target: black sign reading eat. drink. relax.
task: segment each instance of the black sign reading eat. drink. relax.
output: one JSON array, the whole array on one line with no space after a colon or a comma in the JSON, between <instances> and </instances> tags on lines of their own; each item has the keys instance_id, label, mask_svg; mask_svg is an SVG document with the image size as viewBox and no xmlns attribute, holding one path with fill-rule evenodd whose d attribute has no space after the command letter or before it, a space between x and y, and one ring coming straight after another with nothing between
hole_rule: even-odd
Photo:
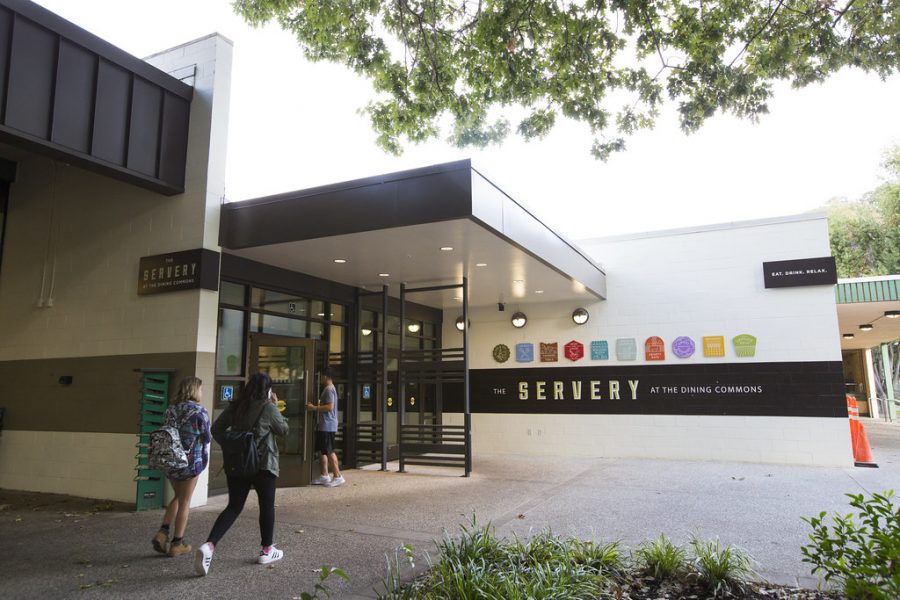
<instances>
[{"instance_id":1,"label":"black sign reading eat. drink. relax.","mask_svg":"<svg viewBox=\"0 0 900 600\"><path fill-rule=\"evenodd\" d=\"M138 277L138 295L144 295L203 288L214 291L218 290L219 272L219 252L201 248L191 250L151 256L141 258Z\"/></svg>"},{"instance_id":2,"label":"black sign reading eat. drink. relax.","mask_svg":"<svg viewBox=\"0 0 900 600\"><path fill-rule=\"evenodd\" d=\"M765 288L774 288L823 285L832 285L837 283L837 276L835 258L831 256L825 257L767 262L763 262Z\"/></svg>"}]
</instances>

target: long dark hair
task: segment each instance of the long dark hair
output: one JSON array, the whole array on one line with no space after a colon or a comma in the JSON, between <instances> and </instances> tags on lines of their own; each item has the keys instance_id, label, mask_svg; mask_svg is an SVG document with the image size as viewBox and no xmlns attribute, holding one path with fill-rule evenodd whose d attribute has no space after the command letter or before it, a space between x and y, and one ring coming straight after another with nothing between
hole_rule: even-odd
<instances>
[{"instance_id":1,"label":"long dark hair","mask_svg":"<svg viewBox=\"0 0 900 600\"><path fill-rule=\"evenodd\" d=\"M253 407L268 401L268 393L272 386L272 379L265 373L260 372L252 374L233 406L235 417L241 418Z\"/></svg>"}]
</instances>

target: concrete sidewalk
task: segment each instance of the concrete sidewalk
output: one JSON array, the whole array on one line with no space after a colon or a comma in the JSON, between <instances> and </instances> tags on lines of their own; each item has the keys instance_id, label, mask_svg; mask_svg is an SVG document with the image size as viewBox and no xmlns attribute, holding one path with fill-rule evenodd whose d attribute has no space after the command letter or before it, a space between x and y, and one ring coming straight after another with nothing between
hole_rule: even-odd
<instances>
[{"instance_id":1,"label":"concrete sidewalk","mask_svg":"<svg viewBox=\"0 0 900 600\"><path fill-rule=\"evenodd\" d=\"M323 564L343 568L351 577L350 583L329 580L338 598L373 597L384 573L385 555L402 543L412 544L420 561L445 528L452 532L476 515L480 523L492 522L500 535L526 534L549 526L558 533L633 544L662 532L681 543L693 533L741 546L753 555L763 576L778 583L812 583L798 548L807 541L808 526L799 519L822 510L848 512L845 492L874 492L897 487L900 480L900 426L864 421L879 469L812 468L734 463L588 459L570 460L478 455L472 478L457 477L455 471L419 471L403 474L363 470L346 471L347 485L332 490L319 487L279 490L275 541L286 553L284 561L265 568L254 563L258 547L257 510L253 495L240 519L217 548L208 578L194 577L191 557L172 559L153 554L149 541L161 519L161 511L137 514L121 510L96 510L97 504L86 500L0 491L0 504L10 505L0 512L0 598L238 598L259 597L292 599L313 588L319 577L315 570ZM186 540L196 546L203 541L226 498L216 496L207 507L193 510Z\"/></svg>"}]
</instances>

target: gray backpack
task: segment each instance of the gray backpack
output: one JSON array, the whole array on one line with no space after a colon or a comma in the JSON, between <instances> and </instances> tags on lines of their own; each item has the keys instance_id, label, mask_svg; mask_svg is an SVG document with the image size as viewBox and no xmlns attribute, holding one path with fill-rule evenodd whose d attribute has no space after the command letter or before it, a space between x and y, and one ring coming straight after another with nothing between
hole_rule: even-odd
<instances>
[{"instance_id":1,"label":"gray backpack","mask_svg":"<svg viewBox=\"0 0 900 600\"><path fill-rule=\"evenodd\" d=\"M149 465L151 469L162 471L168 474L178 471L187 467L189 463L187 455L182 445L178 429L172 426L164 425L150 434L149 445Z\"/></svg>"}]
</instances>

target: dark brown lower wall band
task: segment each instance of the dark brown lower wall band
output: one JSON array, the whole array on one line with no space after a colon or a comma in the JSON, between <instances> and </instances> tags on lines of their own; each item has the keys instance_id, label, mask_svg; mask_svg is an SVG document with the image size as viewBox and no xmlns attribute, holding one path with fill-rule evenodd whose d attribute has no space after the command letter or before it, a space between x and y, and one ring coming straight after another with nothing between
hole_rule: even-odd
<instances>
[{"instance_id":1,"label":"dark brown lower wall band","mask_svg":"<svg viewBox=\"0 0 900 600\"><path fill-rule=\"evenodd\" d=\"M0 407L5 407L4 428L9 430L120 433L133 433L137 431L141 377L136 368L173 368L170 398L182 377L193 375L197 364L211 364L214 353L183 352L179 353L0 361ZM211 393L214 382L208 381L204 387ZM66 384L62 377L71 377L71 383Z\"/></svg>"}]
</instances>

